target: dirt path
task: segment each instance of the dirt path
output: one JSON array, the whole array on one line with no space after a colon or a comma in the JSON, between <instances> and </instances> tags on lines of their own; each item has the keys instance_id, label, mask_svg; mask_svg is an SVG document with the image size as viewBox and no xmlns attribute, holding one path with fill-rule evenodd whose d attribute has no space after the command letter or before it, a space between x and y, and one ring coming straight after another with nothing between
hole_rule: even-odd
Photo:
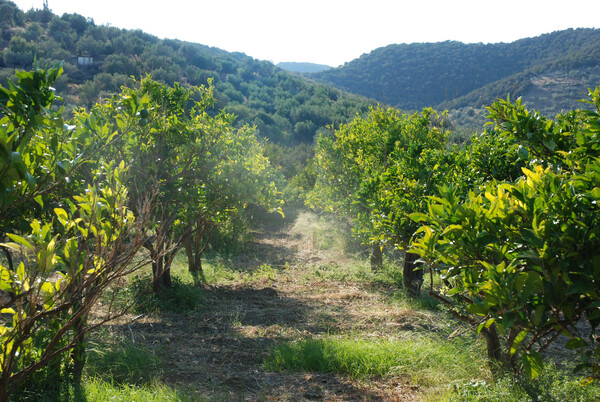
<instances>
[{"instance_id":1,"label":"dirt path","mask_svg":"<svg viewBox=\"0 0 600 402\"><path fill-rule=\"evenodd\" d=\"M327 334L356 333L369 337L402 338L404 333L431 330L435 325L433 316L420 313L386 302L392 289L363 282L324 278L319 272L327 272L328 268L352 263L339 249L319 250L317 231L306 233L314 216L300 214L294 224L263 226L255 235L255 239L233 264L244 269L240 279L205 287L206 305L200 310L183 314L156 314L137 320L132 328L138 343L158 349L164 365L162 381L170 385L185 389L203 399L220 400L416 400L420 394L419 387L401 378L374 379L358 381L336 374L269 372L264 369L263 362L276 343ZM129 334L128 326L122 322L113 329Z\"/></svg>"}]
</instances>

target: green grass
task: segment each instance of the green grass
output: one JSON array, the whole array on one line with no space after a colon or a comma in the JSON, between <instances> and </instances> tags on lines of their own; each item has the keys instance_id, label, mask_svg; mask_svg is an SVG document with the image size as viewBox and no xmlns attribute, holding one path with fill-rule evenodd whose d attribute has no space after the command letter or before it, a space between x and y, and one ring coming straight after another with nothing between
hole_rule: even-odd
<instances>
[{"instance_id":1,"label":"green grass","mask_svg":"<svg viewBox=\"0 0 600 402\"><path fill-rule=\"evenodd\" d=\"M473 343L461 342L439 341L423 338L396 340L371 340L355 338L343 338L330 336L318 339L309 339L278 345L265 362L265 368L274 371L284 370L346 374L354 378L397 376L408 377L416 383L429 387L443 386L453 381L463 381L486 376L486 362Z\"/></svg>"},{"instance_id":2,"label":"green grass","mask_svg":"<svg viewBox=\"0 0 600 402\"><path fill-rule=\"evenodd\" d=\"M86 402L109 401L156 402L179 401L188 401L199 400L196 398L192 398L185 393L171 388L168 386L157 382L147 385L118 384L113 382L103 380L99 378L85 378L81 386L77 387L71 384L64 386L59 390L55 388L38 389L37 392L30 392L26 394L20 394L12 396L10 400L17 401L29 401L46 402L65 401Z\"/></svg>"},{"instance_id":3,"label":"green grass","mask_svg":"<svg viewBox=\"0 0 600 402\"><path fill-rule=\"evenodd\" d=\"M95 343L90 345L87 353L86 376L99 379L112 383L123 384L146 385L151 383L155 378L161 374L160 359L154 350L135 345L128 342L124 342L113 345L104 343L100 344Z\"/></svg>"},{"instance_id":4,"label":"green grass","mask_svg":"<svg viewBox=\"0 0 600 402\"><path fill-rule=\"evenodd\" d=\"M432 400L457 401L505 401L509 402L546 401L550 402L577 401L600 401L600 382L583 385L581 377L574 375L570 372L559 369L552 365L548 365L540 376L533 381L507 376L492 383L481 380L475 380L464 383L455 383L447 393L440 395Z\"/></svg>"},{"instance_id":5,"label":"green grass","mask_svg":"<svg viewBox=\"0 0 600 402\"><path fill-rule=\"evenodd\" d=\"M81 392L83 396L80 400L95 401L99 402L106 401L156 402L185 401L198 400L171 388L163 384L155 383L148 385L131 385L125 384L119 385L96 378L93 378L86 381Z\"/></svg>"},{"instance_id":6,"label":"green grass","mask_svg":"<svg viewBox=\"0 0 600 402\"><path fill-rule=\"evenodd\" d=\"M186 394L161 383L159 379L162 374L162 362L156 350L131 343L122 339L114 344L107 343L109 336L105 334L100 334L101 341L92 343L89 347L84 381L80 389L74 390L75 400L100 401L146 401L153 402L194 400Z\"/></svg>"},{"instance_id":7,"label":"green grass","mask_svg":"<svg viewBox=\"0 0 600 402\"><path fill-rule=\"evenodd\" d=\"M122 341L112 344L107 342L108 334L100 334L101 341L90 342L87 352L87 356L84 377L80 386L75 385L67 372L55 374L51 377L44 371L39 372L27 381L25 385L10 399L16 401L71 401L183 401L194 400L181 392L161 383L158 379L162 376L161 359L154 350Z\"/></svg>"}]
</instances>

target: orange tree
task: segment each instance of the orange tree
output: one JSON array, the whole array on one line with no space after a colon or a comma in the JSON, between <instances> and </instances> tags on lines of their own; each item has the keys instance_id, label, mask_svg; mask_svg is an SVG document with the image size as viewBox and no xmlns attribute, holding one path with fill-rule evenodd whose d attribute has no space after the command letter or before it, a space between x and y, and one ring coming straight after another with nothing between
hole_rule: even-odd
<instances>
[{"instance_id":1,"label":"orange tree","mask_svg":"<svg viewBox=\"0 0 600 402\"><path fill-rule=\"evenodd\" d=\"M118 140L110 146L113 158L129 160L133 170L128 184L131 194L131 210L136 211L136 199L153 198L153 235L146 239L145 246L151 253L153 270L153 285L157 293L170 285L170 265L177 252L185 247L191 273L198 277L202 275L200 259L208 238L213 228L229 220L249 203L261 205L271 210L281 211L281 203L276 184L278 179L263 152L262 146L251 127L233 128L233 116L221 111L212 116L209 112L213 102L212 87L184 88L176 84L172 89L149 79L143 79L137 89L127 89L104 104L95 106L89 113L83 112L77 118L86 119L93 117L115 127Z\"/></svg>"},{"instance_id":2,"label":"orange tree","mask_svg":"<svg viewBox=\"0 0 600 402\"><path fill-rule=\"evenodd\" d=\"M85 357L85 336L94 327L116 315L112 303L95 324L88 323L87 316L102 292L116 280L142 265L131 262L145 239L145 223L149 202L140 200L140 205L146 205L136 218L126 206L128 193L125 186L127 171L126 163L106 162L98 152L113 140L109 127L97 127L93 119L82 119L75 125L65 125L59 112L52 111L52 103L56 98L51 87L62 70L58 67L17 73L18 83L0 88L0 171L2 175L0 191L1 244L3 255L0 261L0 400L6 400L20 385L37 386L24 380L47 366L49 375L58 377L68 368L76 380L80 379Z\"/></svg>"},{"instance_id":3,"label":"orange tree","mask_svg":"<svg viewBox=\"0 0 600 402\"><path fill-rule=\"evenodd\" d=\"M376 108L364 119L358 118L346 125L342 125L330 136L321 136L318 141L315 159L316 184L309 198L310 204L352 219L355 224L355 234L373 246L372 266L380 264L382 246L387 243L404 250L416 226L406 215L418 209L430 186L423 186L419 179L430 174L435 164L426 166L420 165L421 161L436 159L424 155L433 150L440 151L445 148L446 138L443 128L438 122L439 116L429 108L411 115L401 115L397 110ZM413 283L414 269L414 258L407 254L404 267L405 285L410 292L419 292Z\"/></svg>"},{"instance_id":4,"label":"orange tree","mask_svg":"<svg viewBox=\"0 0 600 402\"><path fill-rule=\"evenodd\" d=\"M430 197L427 212L413 214L411 218L423 224L416 233L412 250L440 271L444 284L442 292L431 290L431 294L450 306L457 317L476 326L487 342L488 355L494 369L524 370L534 378L542 368L542 353L560 334L568 337L567 347L580 350L582 358L580 367L589 367L598 377L598 359L600 355L597 339L597 327L600 322L600 114L600 90L596 89L591 95L596 111L573 111L550 120L536 112L529 112L520 102L498 101L489 108L495 134L512 144L521 160L527 161L528 167L522 169L523 175L513 182L489 182L480 189L474 188L466 195L450 186L440 187L440 197ZM584 329L578 324L583 321L589 322L589 329Z\"/></svg>"}]
</instances>

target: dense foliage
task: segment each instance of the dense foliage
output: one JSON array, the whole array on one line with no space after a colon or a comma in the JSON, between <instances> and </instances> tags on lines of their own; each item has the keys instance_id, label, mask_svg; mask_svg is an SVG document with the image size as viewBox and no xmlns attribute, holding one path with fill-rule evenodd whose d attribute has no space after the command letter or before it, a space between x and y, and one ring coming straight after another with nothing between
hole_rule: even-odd
<instances>
[{"instance_id":1,"label":"dense foliage","mask_svg":"<svg viewBox=\"0 0 600 402\"><path fill-rule=\"evenodd\" d=\"M550 120L536 112L529 112L520 102L498 101L489 108L498 144L508 143L516 152L515 164L525 162L521 176L516 178L511 175L489 180L478 186L460 186L465 177L474 175L475 171L465 172L460 179L439 187L440 195L429 197L427 212L411 214L412 219L425 223L416 232L412 250L420 254L427 263L441 273L444 284L441 294L432 289L431 293L452 307L457 317L476 326L486 339L490 358L502 367L515 371L521 367L534 378L542 368L542 352L561 335L568 338L567 347L581 351L580 368L589 367L597 377L600 352L596 333L600 318L600 256L599 252L600 148L598 141L600 130L600 88L591 94L594 111L572 111Z\"/></svg>"},{"instance_id":2,"label":"dense foliage","mask_svg":"<svg viewBox=\"0 0 600 402\"><path fill-rule=\"evenodd\" d=\"M373 246L372 264L374 269L381 264L381 249L385 243L405 250L416 226L407 216L407 212L423 209L423 196L430 193L435 161L430 155L445 148L446 140L443 123L438 115L430 109L410 115L401 115L396 110L376 108L365 119L357 117L351 124L343 125L330 136L319 136L314 165L316 183L308 198L311 205L352 219L355 224L355 234L365 242ZM413 289L410 278L413 272L412 259L405 258L405 276L407 288Z\"/></svg>"}]
</instances>

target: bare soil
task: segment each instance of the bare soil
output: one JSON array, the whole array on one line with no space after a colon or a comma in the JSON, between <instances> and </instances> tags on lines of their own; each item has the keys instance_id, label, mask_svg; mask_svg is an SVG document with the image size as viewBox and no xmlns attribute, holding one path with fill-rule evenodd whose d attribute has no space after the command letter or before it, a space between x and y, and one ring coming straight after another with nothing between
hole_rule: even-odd
<instances>
[{"instance_id":1,"label":"bare soil","mask_svg":"<svg viewBox=\"0 0 600 402\"><path fill-rule=\"evenodd\" d=\"M245 273L258 272L261 266L268 264L277 270L276 275L247 275L223 284L204 285L205 305L193 312L178 314L157 313L130 321L136 316L132 314L106 328L122 338L134 336L136 344L156 349L163 362L161 382L190 394L199 400L315 400L344 401L367 400L406 401L420 399L423 389L406 378L373 378L359 381L343 375L299 372L268 372L262 364L278 342L300 339L326 334L359 333L364 337L401 339L409 333L436 330L438 324L433 314L413 310L388 301L395 290L391 285L375 285L366 281L359 282L326 279L314 273L336 264L351 264L351 259L338 249L322 250L316 247L315 237L302 232L293 224L272 223L261 226L254 235L254 240L232 263Z\"/></svg>"}]
</instances>

